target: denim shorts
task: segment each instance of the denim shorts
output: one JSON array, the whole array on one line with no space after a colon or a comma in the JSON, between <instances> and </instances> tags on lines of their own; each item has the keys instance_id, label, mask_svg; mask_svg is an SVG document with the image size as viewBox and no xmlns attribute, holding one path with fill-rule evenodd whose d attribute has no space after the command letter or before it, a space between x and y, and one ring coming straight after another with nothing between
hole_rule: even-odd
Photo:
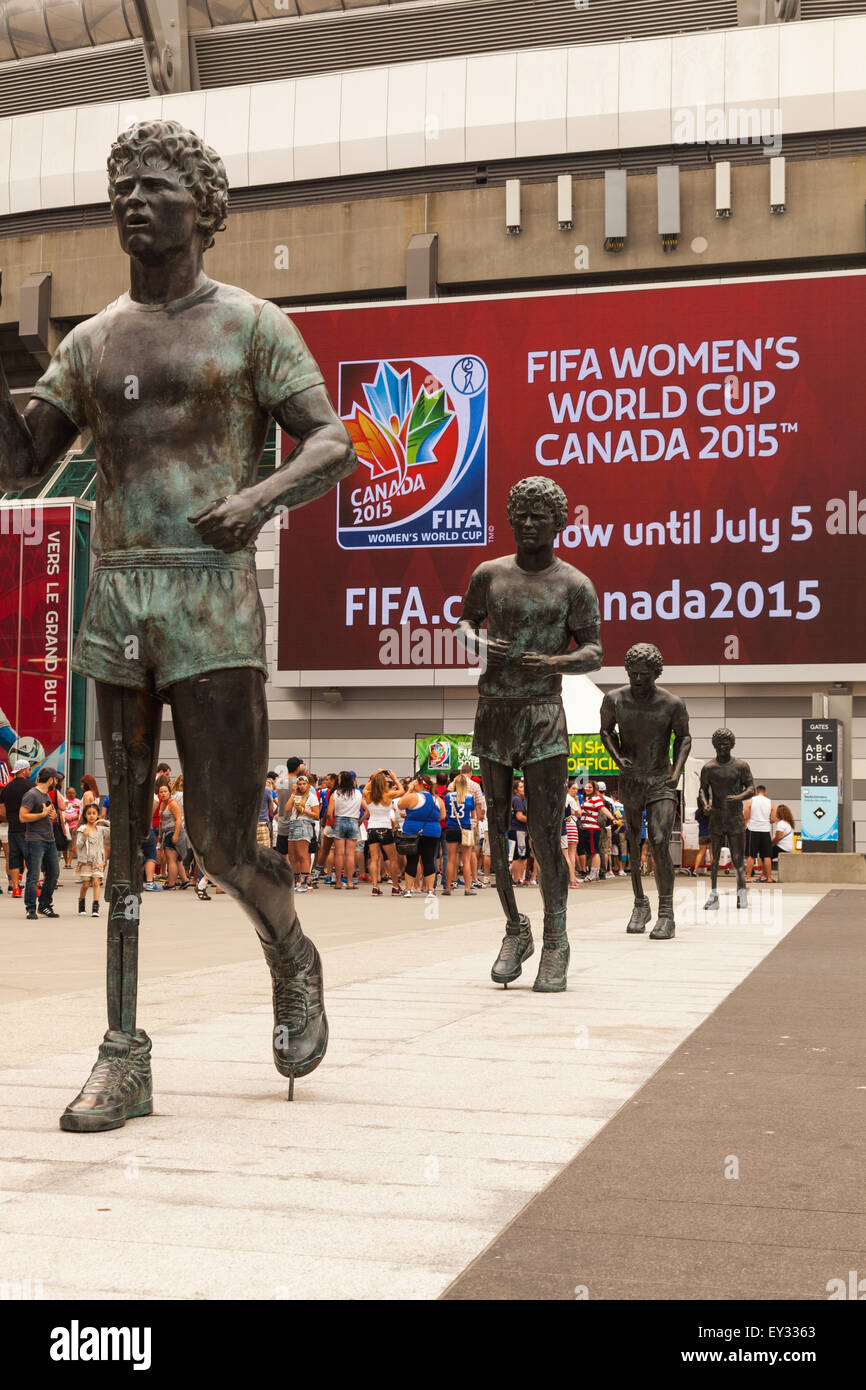
<instances>
[{"instance_id":1,"label":"denim shorts","mask_svg":"<svg viewBox=\"0 0 866 1390\"><path fill-rule=\"evenodd\" d=\"M357 840L360 836L360 824L358 820L352 817L342 816L335 817L334 834L334 838L349 840Z\"/></svg>"},{"instance_id":2,"label":"denim shorts","mask_svg":"<svg viewBox=\"0 0 866 1390\"><path fill-rule=\"evenodd\" d=\"M309 842L313 837L313 824L311 820L299 818L288 822L286 840L294 842L301 841L305 841Z\"/></svg>"}]
</instances>

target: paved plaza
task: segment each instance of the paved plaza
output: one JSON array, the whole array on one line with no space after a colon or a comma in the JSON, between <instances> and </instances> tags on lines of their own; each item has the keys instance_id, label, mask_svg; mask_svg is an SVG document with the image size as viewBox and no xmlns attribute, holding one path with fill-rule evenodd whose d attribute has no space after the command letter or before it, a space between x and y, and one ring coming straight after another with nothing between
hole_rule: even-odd
<instances>
[{"instance_id":1,"label":"paved plaza","mask_svg":"<svg viewBox=\"0 0 866 1390\"><path fill-rule=\"evenodd\" d=\"M189 891L144 898L139 1018L153 1039L155 1114L103 1135L61 1134L57 1117L88 1075L104 1026L104 921L74 916L76 892L68 872L56 900L61 920L25 923L21 902L0 898L2 1085L0 1220L3 1277L48 1298L298 1299L575 1298L822 1298L826 1279L866 1265L863 1233L852 1213L855 1188L854 1122L866 1096L854 1004L866 893L806 885L754 888L748 913L735 912L734 878L723 880L722 911L705 920L706 883L677 880L677 937L669 943L624 935L632 897L626 884L589 885L570 894L571 969L567 994L537 996L531 989L540 946L541 903L536 889L521 890L536 933L537 954L506 993L488 979L503 925L494 890L435 903L319 890L298 899L302 921L323 952L331 1042L324 1065L297 1085L294 1105L270 1061L270 979L251 926L227 896L200 904Z\"/></svg>"}]
</instances>

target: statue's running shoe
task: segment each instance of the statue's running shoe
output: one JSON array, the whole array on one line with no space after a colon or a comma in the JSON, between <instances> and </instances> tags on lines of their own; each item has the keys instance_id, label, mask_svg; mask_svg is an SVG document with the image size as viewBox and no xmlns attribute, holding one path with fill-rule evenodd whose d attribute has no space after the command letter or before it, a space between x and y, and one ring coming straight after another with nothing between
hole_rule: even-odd
<instances>
[{"instance_id":1,"label":"statue's running shoe","mask_svg":"<svg viewBox=\"0 0 866 1390\"><path fill-rule=\"evenodd\" d=\"M522 974L522 963L533 955L534 947L530 923L528 917L521 913L518 926L506 925L506 932L498 956L491 970L491 978L494 983L506 985L514 981Z\"/></svg>"},{"instance_id":2,"label":"statue's running shoe","mask_svg":"<svg viewBox=\"0 0 866 1390\"><path fill-rule=\"evenodd\" d=\"M274 1017L273 1040L273 1060L279 1073L292 1080L309 1074L318 1066L326 1052L329 1034L323 999L323 975L321 957L312 942L305 940L300 955L289 952L284 943L262 946L272 977Z\"/></svg>"},{"instance_id":3,"label":"statue's running shoe","mask_svg":"<svg viewBox=\"0 0 866 1390\"><path fill-rule=\"evenodd\" d=\"M651 917L651 906L647 897L635 902L632 914L626 929L628 934L639 934L644 932Z\"/></svg>"},{"instance_id":4,"label":"statue's running shoe","mask_svg":"<svg viewBox=\"0 0 866 1390\"><path fill-rule=\"evenodd\" d=\"M652 940L667 939L672 939L675 935L675 923L672 915L668 913L660 913L652 930L649 935Z\"/></svg>"},{"instance_id":5,"label":"statue's running shoe","mask_svg":"<svg viewBox=\"0 0 866 1390\"><path fill-rule=\"evenodd\" d=\"M98 1132L122 1127L127 1119L148 1115L153 1112L152 1081L150 1058L152 1044L150 1038L140 1029L133 1036L114 1030L107 1032L99 1048L98 1060L78 1096L73 1100L60 1117L60 1129L75 1132Z\"/></svg>"},{"instance_id":6,"label":"statue's running shoe","mask_svg":"<svg viewBox=\"0 0 866 1390\"><path fill-rule=\"evenodd\" d=\"M544 937L541 957L536 978L532 988L536 992L561 992L567 989L567 974L570 957L570 947L566 936L562 935L556 937Z\"/></svg>"}]
</instances>

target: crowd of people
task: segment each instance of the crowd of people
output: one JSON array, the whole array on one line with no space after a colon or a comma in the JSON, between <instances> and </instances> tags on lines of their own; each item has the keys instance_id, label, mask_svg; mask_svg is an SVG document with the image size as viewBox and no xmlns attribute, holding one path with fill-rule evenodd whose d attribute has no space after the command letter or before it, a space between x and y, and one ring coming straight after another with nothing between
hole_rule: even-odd
<instances>
[{"instance_id":1,"label":"crowd of people","mask_svg":"<svg viewBox=\"0 0 866 1390\"><path fill-rule=\"evenodd\" d=\"M296 874L297 891L309 891L325 883L336 889L354 889L369 881L373 895L381 896L389 883L391 896L429 895L438 891L445 897L460 889L469 897L491 885L490 828L482 780L467 763L455 775L440 772L435 780L420 772L401 780L391 769L378 768L362 786L354 770L318 776L293 757L280 776L270 775L261 813L261 841L267 844L269 823L276 849L286 854ZM560 842L573 888L627 873L628 853L622 804L607 794L605 783L573 779L568 786ZM524 782L514 779L508 838L509 871L515 886L538 886L538 869L528 832Z\"/></svg>"},{"instance_id":2,"label":"crowd of people","mask_svg":"<svg viewBox=\"0 0 866 1390\"><path fill-rule=\"evenodd\" d=\"M490 829L482 780L467 763L454 775L439 772L435 782L422 772L403 778L381 767L362 782L353 770L317 775L295 756L283 767L268 773L258 817L257 841L285 856L295 875L295 891L305 893L325 886L354 892L368 883L373 896L449 896L460 890L469 897L491 885ZM79 792L54 768L42 767L33 778L27 760L18 760L0 791L0 835L11 896L24 899L28 919L57 916L53 898L63 862L79 886L78 910L97 915L110 852L110 798L101 795L95 777L85 773ZM624 809L603 781L574 779L568 783L560 841L572 888L626 875L630 871ZM173 777L168 763L160 763L154 788L151 827L142 845L145 892L180 891L192 887L200 899L209 902L211 885L185 832L182 773ZM794 850L794 817L786 804L774 805L761 785L745 807L747 830L747 881L769 882L777 855ZM524 782L514 780L508 836L509 873L515 886L538 886L538 869L528 831ZM698 811L698 853L691 874L710 872L710 828ZM653 869L644 816L640 848L641 872Z\"/></svg>"},{"instance_id":3,"label":"crowd of people","mask_svg":"<svg viewBox=\"0 0 866 1390\"><path fill-rule=\"evenodd\" d=\"M36 920L38 914L50 918L60 916L54 906L54 891L60 885L61 857L68 870L74 861L79 888L79 913L85 913L88 890L92 898L91 915L99 915L100 889L105 876L108 853L107 798L101 801L94 778L83 778L81 797L71 785L64 790L64 776L56 769L45 764L32 775L28 760L20 759L13 764L10 775L0 789L0 839L5 861L8 890L13 898L23 897L27 919Z\"/></svg>"}]
</instances>

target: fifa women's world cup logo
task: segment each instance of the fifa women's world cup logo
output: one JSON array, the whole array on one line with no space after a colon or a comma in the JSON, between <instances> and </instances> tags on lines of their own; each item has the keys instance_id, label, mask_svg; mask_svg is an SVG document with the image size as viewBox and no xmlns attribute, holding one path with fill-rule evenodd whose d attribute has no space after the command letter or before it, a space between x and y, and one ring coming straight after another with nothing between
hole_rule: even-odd
<instances>
[{"instance_id":1,"label":"fifa women's world cup logo","mask_svg":"<svg viewBox=\"0 0 866 1390\"><path fill-rule=\"evenodd\" d=\"M359 468L339 485L337 542L346 549L455 545L484 545L486 536L487 400L488 373L484 362L475 355L387 360L340 364L339 412L349 432L359 460Z\"/></svg>"}]
</instances>

